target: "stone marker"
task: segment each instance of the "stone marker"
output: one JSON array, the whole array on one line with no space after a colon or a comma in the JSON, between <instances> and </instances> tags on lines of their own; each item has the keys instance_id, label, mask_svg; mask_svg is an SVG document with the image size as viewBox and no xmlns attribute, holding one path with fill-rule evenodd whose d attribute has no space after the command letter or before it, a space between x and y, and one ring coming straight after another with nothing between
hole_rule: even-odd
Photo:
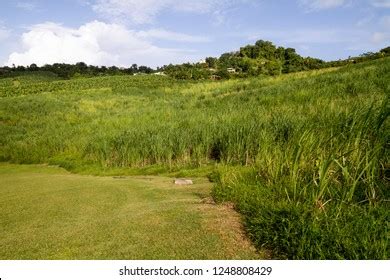
<instances>
[{"instance_id":1,"label":"stone marker","mask_svg":"<svg viewBox=\"0 0 390 280\"><path fill-rule=\"evenodd\" d=\"M193 185L193 181L188 179L176 179L175 182L176 185Z\"/></svg>"}]
</instances>

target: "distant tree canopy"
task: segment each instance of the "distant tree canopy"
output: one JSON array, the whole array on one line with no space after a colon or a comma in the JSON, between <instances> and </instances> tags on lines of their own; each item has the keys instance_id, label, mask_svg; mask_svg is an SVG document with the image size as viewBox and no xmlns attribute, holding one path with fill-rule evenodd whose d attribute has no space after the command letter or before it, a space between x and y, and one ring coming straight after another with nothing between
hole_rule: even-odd
<instances>
[{"instance_id":1,"label":"distant tree canopy","mask_svg":"<svg viewBox=\"0 0 390 280\"><path fill-rule=\"evenodd\" d=\"M379 58L385 56L390 55L390 47L383 49L377 53L366 53L358 57L335 61L327 62L320 59L308 57L303 57L296 53L295 49L291 48L277 47L270 41L259 40L253 45L248 45L235 52L224 53L219 58L207 57L204 64L203 62L193 64L169 65L162 68L168 75L178 79L202 79L211 78L224 79L233 77L266 76L272 76L287 73L338 66Z\"/></svg>"},{"instance_id":2,"label":"distant tree canopy","mask_svg":"<svg viewBox=\"0 0 390 280\"><path fill-rule=\"evenodd\" d=\"M386 55L390 55L390 46L388 47L381 50L380 49L380 53L382 53Z\"/></svg>"},{"instance_id":3,"label":"distant tree canopy","mask_svg":"<svg viewBox=\"0 0 390 280\"><path fill-rule=\"evenodd\" d=\"M46 65L39 67L35 64L25 67L26 66L9 67L5 66L0 68L0 77L12 77L22 75L31 72L48 72L56 74L58 77L66 79L72 78L83 77L88 77L110 75L131 75L139 73L149 74L155 72L152 68L145 66L139 66L135 64L128 68L119 68L115 66L108 67L104 66L99 67L97 66L88 65L84 62L80 62L73 65L71 64L56 63L51 65Z\"/></svg>"},{"instance_id":4,"label":"distant tree canopy","mask_svg":"<svg viewBox=\"0 0 390 280\"><path fill-rule=\"evenodd\" d=\"M324 67L326 63L322 60L308 57L304 58L297 54L295 49L290 48L276 47L272 42L260 40L253 45L248 45L235 52L224 53L219 58L207 57L204 63L176 65L170 65L163 67L164 71L169 75L179 79L200 79L212 77L227 78L234 76L239 77L266 75L278 75L282 73L288 73L312 69L316 69Z\"/></svg>"},{"instance_id":5,"label":"distant tree canopy","mask_svg":"<svg viewBox=\"0 0 390 280\"><path fill-rule=\"evenodd\" d=\"M188 63L177 65L167 65L157 68L157 72L163 72L173 78L187 80L216 79L226 79L234 77L267 76L273 76L282 74L308 70L342 66L352 63L356 63L379 58L390 55L390 47L385 48L376 53L369 52L356 57L349 57L348 59L328 62L315 58L299 56L293 48L276 47L271 41L258 40L254 45L248 45L235 52L224 53L219 58L209 57L198 63ZM49 72L53 73L59 77L67 79L71 78L84 77L107 75L120 75L149 74L156 72L155 70L146 66L139 66L135 64L128 68L119 68L115 66L108 67L104 66L99 67L88 65L83 62L79 62L74 65L57 63L52 65L45 65L39 68L35 63L27 67L21 66L15 67L4 67L0 68L0 77L11 77L21 75L25 73L41 71Z\"/></svg>"}]
</instances>

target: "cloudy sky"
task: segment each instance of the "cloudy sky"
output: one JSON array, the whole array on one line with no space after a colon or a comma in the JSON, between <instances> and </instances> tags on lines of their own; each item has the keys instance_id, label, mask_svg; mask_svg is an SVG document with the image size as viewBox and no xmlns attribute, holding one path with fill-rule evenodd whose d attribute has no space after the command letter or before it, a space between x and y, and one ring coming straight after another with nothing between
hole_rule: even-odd
<instances>
[{"instance_id":1,"label":"cloudy sky","mask_svg":"<svg viewBox=\"0 0 390 280\"><path fill-rule=\"evenodd\" d=\"M0 65L29 65L33 63L40 65L58 62L75 63L81 61L95 65L107 65L128 66L134 63L153 67L170 63L192 62L208 56L218 56L224 52L236 50L241 46L252 43L259 39L271 40L278 45L295 48L300 54L330 60L342 58L370 51L376 51L390 44L390 0L145 0L0 0Z\"/></svg>"}]
</instances>

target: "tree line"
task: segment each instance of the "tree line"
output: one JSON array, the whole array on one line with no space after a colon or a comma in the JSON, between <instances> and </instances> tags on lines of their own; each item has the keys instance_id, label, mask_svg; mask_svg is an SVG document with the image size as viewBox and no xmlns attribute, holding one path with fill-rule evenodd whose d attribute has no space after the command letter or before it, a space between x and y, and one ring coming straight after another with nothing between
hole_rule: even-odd
<instances>
[{"instance_id":1,"label":"tree line","mask_svg":"<svg viewBox=\"0 0 390 280\"><path fill-rule=\"evenodd\" d=\"M57 63L50 65L45 65L40 67L35 64L25 67L26 66L0 67L0 77L12 77L22 75L27 73L46 72L53 73L61 78L67 79L81 77L90 77L110 75L123 75L146 74L150 74L154 72L152 68L145 66L139 66L135 64L128 68L121 68L114 66L109 67L103 66L98 66L88 65L82 61L78 63L74 64Z\"/></svg>"},{"instance_id":2,"label":"tree line","mask_svg":"<svg viewBox=\"0 0 390 280\"><path fill-rule=\"evenodd\" d=\"M303 57L297 53L295 49L291 48L278 47L269 41L259 40L253 45L248 45L237 51L222 54L219 58L209 57L204 60L197 63L186 63L178 65L171 64L159 67L155 70L146 66L139 66L135 64L128 68L121 68L114 66L109 67L88 65L83 62L72 64L57 63L52 65L45 65L40 67L35 64L25 67L26 66L0 67L0 78L18 76L27 73L32 73L40 71L52 73L61 78L67 79L81 77L88 77L110 75L129 75L142 74L163 73L174 78L184 80L221 79L227 79L235 77L272 76L288 73L331 67L337 67L379 58L390 55L390 47L385 48L375 53L371 52L363 54L357 57L349 57L348 59L326 62L320 59L309 57Z\"/></svg>"}]
</instances>

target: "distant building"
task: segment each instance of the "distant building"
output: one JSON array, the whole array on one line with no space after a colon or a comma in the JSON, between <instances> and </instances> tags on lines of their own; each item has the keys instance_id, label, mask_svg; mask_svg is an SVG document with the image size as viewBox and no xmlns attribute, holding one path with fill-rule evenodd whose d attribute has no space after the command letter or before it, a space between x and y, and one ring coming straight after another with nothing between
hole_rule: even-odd
<instances>
[{"instance_id":1,"label":"distant building","mask_svg":"<svg viewBox=\"0 0 390 280\"><path fill-rule=\"evenodd\" d=\"M163 72L155 72L157 73L153 73L153 75L164 76L168 76Z\"/></svg>"},{"instance_id":2,"label":"distant building","mask_svg":"<svg viewBox=\"0 0 390 280\"><path fill-rule=\"evenodd\" d=\"M227 68L227 72L230 73L236 73L236 69L234 68Z\"/></svg>"},{"instance_id":3,"label":"distant building","mask_svg":"<svg viewBox=\"0 0 390 280\"><path fill-rule=\"evenodd\" d=\"M198 63L201 64L205 64L206 62L206 60L205 59L201 59L201 61L200 59Z\"/></svg>"}]
</instances>

